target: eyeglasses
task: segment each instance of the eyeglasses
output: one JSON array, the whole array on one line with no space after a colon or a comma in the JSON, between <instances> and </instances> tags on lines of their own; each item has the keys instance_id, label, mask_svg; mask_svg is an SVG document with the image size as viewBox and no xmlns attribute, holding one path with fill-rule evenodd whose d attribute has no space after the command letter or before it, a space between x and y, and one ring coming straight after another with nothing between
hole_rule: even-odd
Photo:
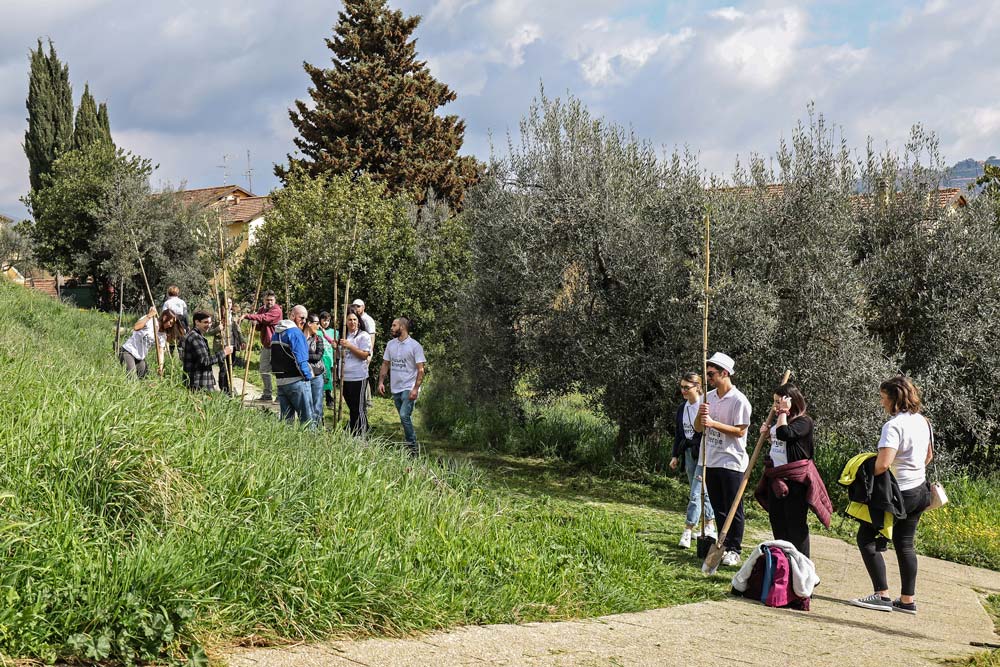
<instances>
[{"instance_id":1,"label":"eyeglasses","mask_svg":"<svg viewBox=\"0 0 1000 667\"><path fill-rule=\"evenodd\" d=\"M690 390L695 388L699 385L680 385L681 392Z\"/></svg>"},{"instance_id":2,"label":"eyeglasses","mask_svg":"<svg viewBox=\"0 0 1000 667\"><path fill-rule=\"evenodd\" d=\"M318 325L320 321L316 320L310 320L309 319L308 324L313 325Z\"/></svg>"}]
</instances>

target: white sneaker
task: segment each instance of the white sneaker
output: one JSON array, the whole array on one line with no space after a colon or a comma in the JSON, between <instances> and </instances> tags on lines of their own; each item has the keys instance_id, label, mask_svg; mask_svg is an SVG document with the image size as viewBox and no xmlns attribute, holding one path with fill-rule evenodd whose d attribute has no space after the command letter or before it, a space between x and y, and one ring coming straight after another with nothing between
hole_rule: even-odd
<instances>
[{"instance_id":1,"label":"white sneaker","mask_svg":"<svg viewBox=\"0 0 1000 667\"><path fill-rule=\"evenodd\" d=\"M691 544L692 535L692 531L689 529L685 529L682 534L678 546L685 549L689 548Z\"/></svg>"},{"instance_id":2,"label":"white sneaker","mask_svg":"<svg viewBox=\"0 0 1000 667\"><path fill-rule=\"evenodd\" d=\"M706 522L705 531L705 536L714 539L718 539L717 530L713 520L712 522Z\"/></svg>"},{"instance_id":3,"label":"white sneaker","mask_svg":"<svg viewBox=\"0 0 1000 667\"><path fill-rule=\"evenodd\" d=\"M727 551L724 555L721 562L722 565L731 567L735 566L739 566L741 562L740 554L733 551Z\"/></svg>"}]
</instances>

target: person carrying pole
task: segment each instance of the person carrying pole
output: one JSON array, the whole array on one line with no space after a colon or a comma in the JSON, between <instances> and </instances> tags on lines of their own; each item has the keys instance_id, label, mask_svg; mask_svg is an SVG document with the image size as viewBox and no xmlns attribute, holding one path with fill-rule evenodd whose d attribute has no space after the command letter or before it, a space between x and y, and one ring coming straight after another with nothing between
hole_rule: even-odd
<instances>
[{"instance_id":1,"label":"person carrying pole","mask_svg":"<svg viewBox=\"0 0 1000 667\"><path fill-rule=\"evenodd\" d=\"M714 509L717 528L720 533L726 533L722 561L723 566L738 566L740 563L744 530L744 512L742 499L737 499L749 461L746 445L746 435L751 419L752 408L748 398L731 383L735 368L735 361L727 354L716 352L707 362L707 381L714 389L707 394L705 403L701 405L694 429L703 434L702 445L705 449L707 492ZM722 528L731 511L734 515L728 532Z\"/></svg>"},{"instance_id":2,"label":"person carrying pole","mask_svg":"<svg viewBox=\"0 0 1000 667\"><path fill-rule=\"evenodd\" d=\"M259 400L271 402L275 399L272 390L272 366L271 343L276 327L282 320L282 307L276 303L276 295L272 290L266 290L263 296L263 305L257 312L244 315L240 318L255 323L260 334L261 351L259 368L263 383L263 394Z\"/></svg>"}]
</instances>

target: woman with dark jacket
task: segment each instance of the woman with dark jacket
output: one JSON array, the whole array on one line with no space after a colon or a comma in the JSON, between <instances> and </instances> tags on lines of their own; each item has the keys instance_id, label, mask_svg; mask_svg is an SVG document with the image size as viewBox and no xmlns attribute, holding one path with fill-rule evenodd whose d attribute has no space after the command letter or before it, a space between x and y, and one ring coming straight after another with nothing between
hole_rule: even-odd
<instances>
[{"instance_id":1,"label":"woman with dark jacket","mask_svg":"<svg viewBox=\"0 0 1000 667\"><path fill-rule=\"evenodd\" d=\"M775 424L761 424L761 434L770 434L770 449L765 458L765 471L758 488L758 499L767 510L774 538L790 542L799 552L808 557L811 553L807 516L811 506L828 527L832 508L824 485L814 465L814 422L806 413L806 402L801 392L794 384L786 383L776 388L773 393Z\"/></svg>"},{"instance_id":2,"label":"woman with dark jacket","mask_svg":"<svg viewBox=\"0 0 1000 667\"><path fill-rule=\"evenodd\" d=\"M678 406L675 418L675 433L672 457L669 466L674 471L683 460L689 483L689 503L687 508L685 521L686 525L679 542L680 547L689 549L694 530L699 522L701 514L702 477L701 462L699 457L702 434L695 431L694 422L697 417L701 391L701 376L695 373L686 373L680 381L680 391L685 400ZM707 537L716 537L716 531L714 522L715 514L707 495L704 500Z\"/></svg>"}]
</instances>

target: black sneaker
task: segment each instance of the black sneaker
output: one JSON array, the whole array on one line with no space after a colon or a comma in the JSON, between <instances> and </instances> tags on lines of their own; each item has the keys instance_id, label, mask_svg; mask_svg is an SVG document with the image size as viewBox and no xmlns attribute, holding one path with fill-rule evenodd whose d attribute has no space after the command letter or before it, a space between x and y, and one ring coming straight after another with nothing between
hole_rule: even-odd
<instances>
[{"instance_id":1,"label":"black sneaker","mask_svg":"<svg viewBox=\"0 0 1000 667\"><path fill-rule=\"evenodd\" d=\"M847 601L852 605L868 609L891 612L893 609L894 604L890 598L884 597L877 593L874 593L868 596Z\"/></svg>"},{"instance_id":2,"label":"black sneaker","mask_svg":"<svg viewBox=\"0 0 1000 667\"><path fill-rule=\"evenodd\" d=\"M892 601L892 609L895 611L901 612L913 615L917 615L917 608L915 603L905 603L901 601L902 600L898 598Z\"/></svg>"},{"instance_id":3,"label":"black sneaker","mask_svg":"<svg viewBox=\"0 0 1000 667\"><path fill-rule=\"evenodd\" d=\"M270 395L262 395L258 400L261 402L271 402L275 399Z\"/></svg>"}]
</instances>

